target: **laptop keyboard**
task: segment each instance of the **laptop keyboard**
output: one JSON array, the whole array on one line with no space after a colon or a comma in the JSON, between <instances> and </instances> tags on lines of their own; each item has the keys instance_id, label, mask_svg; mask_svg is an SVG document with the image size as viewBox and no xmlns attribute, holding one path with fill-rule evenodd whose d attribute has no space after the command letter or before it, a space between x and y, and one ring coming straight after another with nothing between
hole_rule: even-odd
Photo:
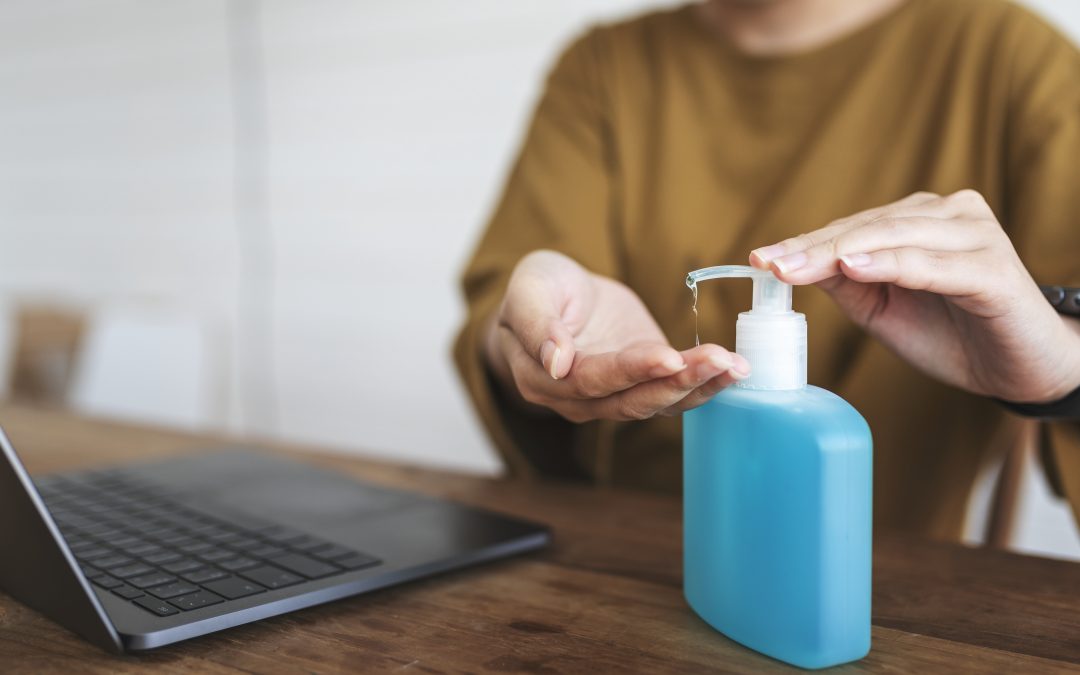
<instances>
[{"instance_id":1,"label":"laptop keyboard","mask_svg":"<svg viewBox=\"0 0 1080 675\"><path fill-rule=\"evenodd\" d=\"M37 481L38 490L87 578L94 584L158 616L167 616L381 564L380 559L295 530L245 516L223 520L172 500L157 487L136 481L119 472L105 471L85 475L78 478L47 478Z\"/></svg>"}]
</instances>

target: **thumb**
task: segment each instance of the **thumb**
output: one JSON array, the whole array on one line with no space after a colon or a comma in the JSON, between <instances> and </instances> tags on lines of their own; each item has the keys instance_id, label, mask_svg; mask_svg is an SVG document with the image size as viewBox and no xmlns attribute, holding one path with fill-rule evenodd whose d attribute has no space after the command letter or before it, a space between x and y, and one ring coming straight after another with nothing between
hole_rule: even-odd
<instances>
[{"instance_id":1,"label":"thumb","mask_svg":"<svg viewBox=\"0 0 1080 675\"><path fill-rule=\"evenodd\" d=\"M527 354L538 362L553 379L561 379L569 373L575 354L574 340L571 332L562 319L558 299L542 288L538 288L530 284L525 288L509 289L504 303L501 321L516 337Z\"/></svg>"},{"instance_id":2,"label":"thumb","mask_svg":"<svg viewBox=\"0 0 1080 675\"><path fill-rule=\"evenodd\" d=\"M560 273L561 264L551 265L538 265L543 260L530 260L530 264L521 266L513 275L508 286L499 322L516 336L526 353L538 362L553 379L561 379L569 373L576 354L573 335L564 318L564 309L581 298L573 298L575 285L571 283L575 270L562 270L570 275Z\"/></svg>"},{"instance_id":3,"label":"thumb","mask_svg":"<svg viewBox=\"0 0 1080 675\"><path fill-rule=\"evenodd\" d=\"M861 328L866 329L874 315L881 308L882 294L881 284L865 283L860 283L841 274L821 281L815 285L825 291L847 316Z\"/></svg>"}]
</instances>

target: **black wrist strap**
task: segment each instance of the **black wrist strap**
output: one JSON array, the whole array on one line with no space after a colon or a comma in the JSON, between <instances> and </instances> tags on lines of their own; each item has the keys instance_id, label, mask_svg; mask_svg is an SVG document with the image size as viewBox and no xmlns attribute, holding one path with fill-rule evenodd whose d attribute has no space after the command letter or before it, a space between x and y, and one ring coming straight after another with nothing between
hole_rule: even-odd
<instances>
[{"instance_id":1,"label":"black wrist strap","mask_svg":"<svg viewBox=\"0 0 1080 675\"><path fill-rule=\"evenodd\" d=\"M1052 285L1040 285L1039 288L1050 303L1060 314L1071 316L1080 316L1080 288Z\"/></svg>"},{"instance_id":2,"label":"black wrist strap","mask_svg":"<svg viewBox=\"0 0 1080 675\"><path fill-rule=\"evenodd\" d=\"M1078 388L1063 398L1049 403L1021 403L998 400L1004 407L1022 416L1048 420L1080 420L1080 386Z\"/></svg>"}]
</instances>

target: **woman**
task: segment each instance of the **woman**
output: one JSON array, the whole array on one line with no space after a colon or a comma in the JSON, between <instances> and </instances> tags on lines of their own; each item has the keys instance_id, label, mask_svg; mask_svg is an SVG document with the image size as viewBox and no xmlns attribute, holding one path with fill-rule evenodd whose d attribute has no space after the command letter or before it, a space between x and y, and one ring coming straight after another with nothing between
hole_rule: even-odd
<instances>
[{"instance_id":1,"label":"woman","mask_svg":"<svg viewBox=\"0 0 1080 675\"><path fill-rule=\"evenodd\" d=\"M1003 401L1033 404L1026 412L1076 412L1080 386L1080 323L1057 314L1042 297L1035 282L1080 286L1080 57L1067 40L1023 10L999 0L712 0L593 30L569 47L551 73L517 163L464 279L470 315L455 347L458 365L495 443L514 471L674 492L681 481L679 415L747 374L747 362L719 345L733 345L734 317L749 306L749 288L726 284L702 287L699 346L694 347L694 319L683 279L690 269L747 260L796 285L795 307L808 316L810 382L839 393L863 413L875 435L875 517L878 525L955 538L961 531L968 492L989 440L1003 422ZM1080 504L1080 421L1047 423L1055 466L1074 505Z\"/></svg>"}]
</instances>

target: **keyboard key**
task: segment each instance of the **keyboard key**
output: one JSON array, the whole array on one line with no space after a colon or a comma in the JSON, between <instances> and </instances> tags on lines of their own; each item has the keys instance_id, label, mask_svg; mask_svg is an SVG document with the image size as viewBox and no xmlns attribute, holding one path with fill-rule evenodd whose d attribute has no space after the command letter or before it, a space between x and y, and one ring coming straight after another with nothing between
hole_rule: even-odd
<instances>
[{"instance_id":1,"label":"keyboard key","mask_svg":"<svg viewBox=\"0 0 1080 675\"><path fill-rule=\"evenodd\" d=\"M187 544L193 541L189 535L180 533L173 531L169 531L156 537L158 541L166 545L175 546L183 544Z\"/></svg>"},{"instance_id":2,"label":"keyboard key","mask_svg":"<svg viewBox=\"0 0 1080 675\"><path fill-rule=\"evenodd\" d=\"M199 591L195 593L174 598L169 601L172 605L186 611L195 609L223 602L224 598L208 591Z\"/></svg>"},{"instance_id":3,"label":"keyboard key","mask_svg":"<svg viewBox=\"0 0 1080 675\"><path fill-rule=\"evenodd\" d=\"M176 533L172 529L162 522L159 521L148 527L140 529L140 533L145 537L155 540L159 540L163 537L166 537Z\"/></svg>"},{"instance_id":4,"label":"keyboard key","mask_svg":"<svg viewBox=\"0 0 1080 675\"><path fill-rule=\"evenodd\" d=\"M305 580L298 576L277 568L270 566L262 566L257 568L241 572L241 575L266 587L272 589L276 589L300 583Z\"/></svg>"},{"instance_id":5,"label":"keyboard key","mask_svg":"<svg viewBox=\"0 0 1080 675\"><path fill-rule=\"evenodd\" d=\"M195 520L189 515L181 515L185 530L205 538L209 535L226 532L215 524L203 522L199 522Z\"/></svg>"},{"instance_id":6,"label":"keyboard key","mask_svg":"<svg viewBox=\"0 0 1080 675\"><path fill-rule=\"evenodd\" d=\"M135 604L150 612L159 616L167 616L175 614L180 614L178 610L166 602L149 596L145 596L133 600L133 604Z\"/></svg>"},{"instance_id":7,"label":"keyboard key","mask_svg":"<svg viewBox=\"0 0 1080 675\"><path fill-rule=\"evenodd\" d=\"M214 547L211 543L203 541L193 541L193 542L177 546L178 549L189 554L198 554L209 550Z\"/></svg>"},{"instance_id":8,"label":"keyboard key","mask_svg":"<svg viewBox=\"0 0 1080 675\"><path fill-rule=\"evenodd\" d=\"M288 546L293 549L305 552L309 552L332 545L329 542L311 537L305 537L305 538L295 541L289 543Z\"/></svg>"},{"instance_id":9,"label":"keyboard key","mask_svg":"<svg viewBox=\"0 0 1080 675\"><path fill-rule=\"evenodd\" d=\"M235 552L224 549L214 549L201 554L197 557L206 562L213 563L231 558L236 556Z\"/></svg>"},{"instance_id":10,"label":"keyboard key","mask_svg":"<svg viewBox=\"0 0 1080 675\"><path fill-rule=\"evenodd\" d=\"M125 556L115 555L96 559L94 563L96 567L103 569L109 569L120 566L129 565L134 561L130 558Z\"/></svg>"},{"instance_id":11,"label":"keyboard key","mask_svg":"<svg viewBox=\"0 0 1080 675\"><path fill-rule=\"evenodd\" d=\"M156 565L161 565L167 563L178 561L182 558L181 554L172 551L164 550L160 553L156 553L147 555L140 558L145 562Z\"/></svg>"},{"instance_id":12,"label":"keyboard key","mask_svg":"<svg viewBox=\"0 0 1080 675\"><path fill-rule=\"evenodd\" d=\"M194 593L198 591L198 587L184 582L174 582L161 586L159 586L148 589L147 592L161 599L167 599L182 595Z\"/></svg>"},{"instance_id":13,"label":"keyboard key","mask_svg":"<svg viewBox=\"0 0 1080 675\"><path fill-rule=\"evenodd\" d=\"M91 540L85 539L78 537L73 537L67 538L65 540L70 550L78 556L81 552L85 550L99 547L96 543Z\"/></svg>"},{"instance_id":14,"label":"keyboard key","mask_svg":"<svg viewBox=\"0 0 1080 675\"><path fill-rule=\"evenodd\" d=\"M162 569L175 574L181 574L185 572L189 572L203 567L203 563L190 558L183 558L179 560L161 565Z\"/></svg>"},{"instance_id":15,"label":"keyboard key","mask_svg":"<svg viewBox=\"0 0 1080 675\"><path fill-rule=\"evenodd\" d=\"M82 561L91 561L97 558L103 558L110 555L110 550L99 546L94 546L87 548L83 548L77 551L73 550L77 558Z\"/></svg>"},{"instance_id":16,"label":"keyboard key","mask_svg":"<svg viewBox=\"0 0 1080 675\"><path fill-rule=\"evenodd\" d=\"M146 574L153 571L153 568L141 563L137 563L129 565L110 568L108 571L112 574L121 578L127 578Z\"/></svg>"},{"instance_id":17,"label":"keyboard key","mask_svg":"<svg viewBox=\"0 0 1080 675\"><path fill-rule=\"evenodd\" d=\"M115 588L111 589L113 593L128 600L143 596L145 594L140 590L124 584Z\"/></svg>"},{"instance_id":18,"label":"keyboard key","mask_svg":"<svg viewBox=\"0 0 1080 675\"><path fill-rule=\"evenodd\" d=\"M183 537L171 537L159 540L164 545L171 548L177 549L186 553L188 552L185 547L192 546L198 547L198 545L205 543L194 539L189 536L185 536Z\"/></svg>"},{"instance_id":19,"label":"keyboard key","mask_svg":"<svg viewBox=\"0 0 1080 675\"><path fill-rule=\"evenodd\" d=\"M181 575L186 580L192 583L200 584L227 576L224 571L208 567Z\"/></svg>"},{"instance_id":20,"label":"keyboard key","mask_svg":"<svg viewBox=\"0 0 1080 675\"><path fill-rule=\"evenodd\" d=\"M231 531L225 531L223 532L215 533L206 537L210 540L218 544L234 542L238 540L242 539L241 535Z\"/></svg>"},{"instance_id":21,"label":"keyboard key","mask_svg":"<svg viewBox=\"0 0 1080 675\"><path fill-rule=\"evenodd\" d=\"M231 572L236 572L254 567L260 564L259 562L250 558L243 557L239 557L232 560L229 560L219 563L219 566L224 569Z\"/></svg>"},{"instance_id":22,"label":"keyboard key","mask_svg":"<svg viewBox=\"0 0 1080 675\"><path fill-rule=\"evenodd\" d=\"M320 578L340 572L339 568L327 563L296 553L291 553L271 558L270 562L287 570L301 575L310 579Z\"/></svg>"},{"instance_id":23,"label":"keyboard key","mask_svg":"<svg viewBox=\"0 0 1080 675\"><path fill-rule=\"evenodd\" d=\"M265 539L280 544L285 544L307 538L307 535L297 531L282 527L275 527L259 530L259 535Z\"/></svg>"},{"instance_id":24,"label":"keyboard key","mask_svg":"<svg viewBox=\"0 0 1080 675\"><path fill-rule=\"evenodd\" d=\"M146 542L143 542L137 545L122 549L128 554L136 557L145 559L145 556L161 553L166 550L159 545Z\"/></svg>"},{"instance_id":25,"label":"keyboard key","mask_svg":"<svg viewBox=\"0 0 1080 675\"><path fill-rule=\"evenodd\" d=\"M149 587L158 586L175 581L175 577L158 571L152 571L151 573L127 579L126 580L129 584L138 588L145 589Z\"/></svg>"},{"instance_id":26,"label":"keyboard key","mask_svg":"<svg viewBox=\"0 0 1080 675\"><path fill-rule=\"evenodd\" d=\"M236 577L229 577L224 579L209 582L204 584L205 588L229 599L234 599L260 593L266 590L260 585L250 581Z\"/></svg>"},{"instance_id":27,"label":"keyboard key","mask_svg":"<svg viewBox=\"0 0 1080 675\"><path fill-rule=\"evenodd\" d=\"M137 537L129 536L122 536L108 540L108 543L116 548L122 549L126 549L133 546L137 546L145 544L145 542Z\"/></svg>"},{"instance_id":28,"label":"keyboard key","mask_svg":"<svg viewBox=\"0 0 1080 675\"><path fill-rule=\"evenodd\" d=\"M229 543L229 546L235 550L246 551L263 546L265 544L256 538L245 537L236 540Z\"/></svg>"},{"instance_id":29,"label":"keyboard key","mask_svg":"<svg viewBox=\"0 0 1080 675\"><path fill-rule=\"evenodd\" d=\"M124 585L122 581L113 577L106 575L102 575L91 579L93 584L105 589L113 589Z\"/></svg>"},{"instance_id":30,"label":"keyboard key","mask_svg":"<svg viewBox=\"0 0 1080 675\"><path fill-rule=\"evenodd\" d=\"M257 557L266 558L284 553L286 550L278 546L270 545L266 545L248 551L249 555Z\"/></svg>"},{"instance_id":31,"label":"keyboard key","mask_svg":"<svg viewBox=\"0 0 1080 675\"><path fill-rule=\"evenodd\" d=\"M365 554L359 553L351 556L334 559L334 564L351 571L373 566L381 564L381 560Z\"/></svg>"},{"instance_id":32,"label":"keyboard key","mask_svg":"<svg viewBox=\"0 0 1080 675\"><path fill-rule=\"evenodd\" d=\"M107 540L116 537L123 536L123 533L110 524L102 522L93 522L83 518L80 518L72 524L83 532L94 537ZM80 525L80 524L88 521L91 524Z\"/></svg>"},{"instance_id":33,"label":"keyboard key","mask_svg":"<svg viewBox=\"0 0 1080 675\"><path fill-rule=\"evenodd\" d=\"M308 551L310 554L321 559L328 560L354 555L356 552L352 550L336 544L327 544L326 546L313 550Z\"/></svg>"}]
</instances>

